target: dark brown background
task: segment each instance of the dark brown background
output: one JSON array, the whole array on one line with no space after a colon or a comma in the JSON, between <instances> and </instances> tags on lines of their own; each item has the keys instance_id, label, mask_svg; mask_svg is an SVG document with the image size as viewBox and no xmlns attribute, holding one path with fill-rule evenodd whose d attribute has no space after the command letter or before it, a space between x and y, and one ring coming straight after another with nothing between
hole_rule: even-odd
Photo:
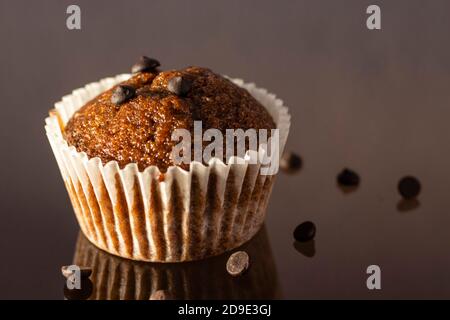
<instances>
[{"instance_id":1,"label":"dark brown background","mask_svg":"<svg viewBox=\"0 0 450 320\"><path fill-rule=\"evenodd\" d=\"M450 131L448 124L450 117L450 2L445 0L347 1L240 1L46 1L0 0L0 92L2 113L1 142L0 298L62 298L62 282L58 267L72 261L78 229L61 179L43 129L44 119L51 105L73 89L106 76L126 72L139 55L145 54L158 58L165 69L194 65L207 66L220 73L253 81L275 93L290 107L293 123L288 146L304 157L304 169L295 176L279 175L268 212L267 226L283 298L450 298L450 203ZM414 174L421 179L423 186L419 209L403 212L398 211L397 180L405 174ZM316 255L310 259L293 249L292 229L303 220L312 220L317 224ZM346 165L361 173L362 185L354 193L346 194L336 187L335 176ZM82 31L68 31L65 25L66 7L72 3L80 4L82 12ZM369 4L379 4L382 9L382 31L370 31L365 27L366 9ZM370 263L380 265L382 272L382 291L367 291L365 270Z\"/></svg>"}]
</instances>

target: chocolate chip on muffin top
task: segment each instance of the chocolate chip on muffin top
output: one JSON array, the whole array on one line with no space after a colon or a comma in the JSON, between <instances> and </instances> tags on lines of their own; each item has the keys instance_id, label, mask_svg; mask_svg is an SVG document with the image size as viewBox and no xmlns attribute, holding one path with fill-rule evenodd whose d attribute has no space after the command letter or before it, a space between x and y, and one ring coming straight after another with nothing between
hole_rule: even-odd
<instances>
[{"instance_id":1,"label":"chocolate chip on muffin top","mask_svg":"<svg viewBox=\"0 0 450 320\"><path fill-rule=\"evenodd\" d=\"M172 148L179 142L171 140L173 130L182 128L193 131L194 121L202 121L203 131L212 128L219 129L224 135L226 129L274 129L275 125L271 117L263 106L244 89L208 69L199 67L189 67L185 69L159 72L155 63L150 67L134 68L135 74L129 79L102 93L79 109L68 122L63 131L68 144L73 146L80 152L84 152L90 157L99 157L104 164L115 159L121 168L130 163L136 163L141 171L151 165L155 165L163 172L173 164L171 157ZM148 60L141 60L142 64L150 64Z\"/></svg>"}]
</instances>

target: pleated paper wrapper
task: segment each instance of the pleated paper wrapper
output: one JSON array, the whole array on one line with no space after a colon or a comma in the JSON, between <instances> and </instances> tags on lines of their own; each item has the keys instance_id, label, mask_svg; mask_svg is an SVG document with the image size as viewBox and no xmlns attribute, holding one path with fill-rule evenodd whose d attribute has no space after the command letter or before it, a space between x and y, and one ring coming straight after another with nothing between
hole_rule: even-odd
<instances>
[{"instance_id":1,"label":"pleated paper wrapper","mask_svg":"<svg viewBox=\"0 0 450 320\"><path fill-rule=\"evenodd\" d=\"M112 254L135 260L158 262L176 262L196 260L220 254L239 246L253 237L262 225L275 176L260 174L261 164L248 160L258 155L253 150L243 159L232 159L226 164L221 160L213 157L207 165L193 161L188 172L177 166L169 167L164 176L164 180L160 182L160 170L155 166L151 166L140 172L136 164L132 163L120 168L116 160L103 164L99 158L88 158L86 154L68 145L63 136L63 128L75 111L102 92L129 78L127 73L89 84L72 92L55 105L46 121L45 129L74 209L81 230L90 241L98 247ZM279 149L282 154L290 126L290 115L283 102L265 90L258 88L252 83L245 83L239 79L229 79L236 84L248 90L268 111L276 123L280 138ZM265 152L261 146L257 152Z\"/></svg>"}]
</instances>

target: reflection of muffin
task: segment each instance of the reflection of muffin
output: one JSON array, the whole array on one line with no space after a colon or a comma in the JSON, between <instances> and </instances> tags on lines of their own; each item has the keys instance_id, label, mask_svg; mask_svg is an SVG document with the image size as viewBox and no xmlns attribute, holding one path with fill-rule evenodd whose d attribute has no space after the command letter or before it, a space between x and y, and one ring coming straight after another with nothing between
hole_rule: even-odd
<instances>
[{"instance_id":1,"label":"reflection of muffin","mask_svg":"<svg viewBox=\"0 0 450 320\"><path fill-rule=\"evenodd\" d=\"M239 249L248 252L251 262L249 270L243 275L239 277L232 277L226 271L225 265L229 255L225 254L205 260L179 264L161 264L138 262L116 257L98 249L94 246L80 233L77 242L73 264L91 267L93 271L91 277L93 284L93 291L90 299L129 299L146 300L158 290L163 290L168 298L176 299L280 299L280 293L275 264L274 263L266 230L262 228L253 239Z\"/></svg>"},{"instance_id":2,"label":"reflection of muffin","mask_svg":"<svg viewBox=\"0 0 450 320\"><path fill-rule=\"evenodd\" d=\"M264 90L238 80L231 81L202 68L191 67L180 71L158 72L154 69L138 73L133 76L125 75L105 79L74 91L72 95L65 96L46 120L46 130L71 199L80 227L89 240L99 247L111 253L136 260L170 262L194 260L218 254L235 248L251 238L261 227L274 176L259 175L260 163L226 164L222 158L213 158L207 164L196 162L181 166L174 165L171 155L172 147L177 143L170 139L174 129L183 128L192 132L194 120L202 121L203 130L215 127L223 132L227 129L280 129L280 153L283 148L289 128L289 115L282 102Z\"/></svg>"}]
</instances>

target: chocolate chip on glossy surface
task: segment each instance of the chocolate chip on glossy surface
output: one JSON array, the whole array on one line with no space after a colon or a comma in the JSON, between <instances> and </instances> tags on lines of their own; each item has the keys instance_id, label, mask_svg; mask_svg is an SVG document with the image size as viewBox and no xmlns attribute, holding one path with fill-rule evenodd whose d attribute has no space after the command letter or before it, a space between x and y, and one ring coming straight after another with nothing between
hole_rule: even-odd
<instances>
[{"instance_id":1,"label":"chocolate chip on glossy surface","mask_svg":"<svg viewBox=\"0 0 450 320\"><path fill-rule=\"evenodd\" d=\"M343 186L355 186L359 185L360 179L359 175L354 171L347 168L346 168L338 174L337 179L338 183Z\"/></svg>"},{"instance_id":2,"label":"chocolate chip on glossy surface","mask_svg":"<svg viewBox=\"0 0 450 320\"><path fill-rule=\"evenodd\" d=\"M407 176L402 178L399 182L398 186L398 190L402 197L406 199L412 199L418 196L421 190L421 186L420 181L416 178L412 176Z\"/></svg>"},{"instance_id":3,"label":"chocolate chip on glossy surface","mask_svg":"<svg viewBox=\"0 0 450 320\"><path fill-rule=\"evenodd\" d=\"M293 152L285 152L281 158L280 161L280 167L283 171L292 173L293 172L298 171L302 166L302 160L300 156Z\"/></svg>"},{"instance_id":4,"label":"chocolate chip on glossy surface","mask_svg":"<svg viewBox=\"0 0 450 320\"><path fill-rule=\"evenodd\" d=\"M227 262L226 267L228 273L233 276L238 276L244 273L249 267L249 258L248 254L244 251L237 251L230 256Z\"/></svg>"},{"instance_id":5,"label":"chocolate chip on glossy surface","mask_svg":"<svg viewBox=\"0 0 450 320\"><path fill-rule=\"evenodd\" d=\"M176 95L181 96L185 95L190 90L191 86L191 82L187 79L183 77L179 76L175 76L168 81L167 86L168 91L172 92Z\"/></svg>"},{"instance_id":6,"label":"chocolate chip on glossy surface","mask_svg":"<svg viewBox=\"0 0 450 320\"><path fill-rule=\"evenodd\" d=\"M111 97L111 102L116 105L119 105L132 98L135 94L135 90L133 87L126 85L120 85L115 88Z\"/></svg>"},{"instance_id":7,"label":"chocolate chip on glossy surface","mask_svg":"<svg viewBox=\"0 0 450 320\"><path fill-rule=\"evenodd\" d=\"M80 276L85 278L89 277L92 273L92 268L88 267L80 266L77 267L80 269ZM62 266L61 269L63 276L67 278L73 275L72 266Z\"/></svg>"},{"instance_id":8,"label":"chocolate chip on glossy surface","mask_svg":"<svg viewBox=\"0 0 450 320\"><path fill-rule=\"evenodd\" d=\"M311 221L307 221L302 223L296 227L293 233L294 239L300 242L305 242L311 240L315 237L316 231L316 226Z\"/></svg>"},{"instance_id":9,"label":"chocolate chip on glossy surface","mask_svg":"<svg viewBox=\"0 0 450 320\"><path fill-rule=\"evenodd\" d=\"M132 66L132 73L145 72L153 71L158 67L160 66L160 62L158 60L145 56L141 56L143 57L140 57L139 61Z\"/></svg>"}]
</instances>

